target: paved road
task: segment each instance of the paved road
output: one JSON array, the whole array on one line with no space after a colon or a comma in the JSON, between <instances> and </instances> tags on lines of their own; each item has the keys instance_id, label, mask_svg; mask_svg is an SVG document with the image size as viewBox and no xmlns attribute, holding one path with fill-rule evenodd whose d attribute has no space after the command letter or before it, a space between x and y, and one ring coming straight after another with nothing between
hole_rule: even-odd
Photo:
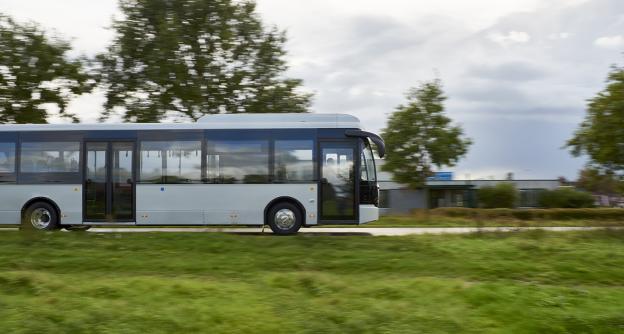
<instances>
[{"instance_id":1,"label":"paved road","mask_svg":"<svg viewBox=\"0 0 624 334\"><path fill-rule=\"evenodd\" d=\"M299 233L307 234L334 235L359 235L382 236L396 236L426 234L460 234L480 232L512 232L525 231L539 229L549 231L585 231L603 229L607 227L484 227L480 228L472 227L403 227L399 228L395 227L382 228L348 227L329 228L317 227L311 228L302 228ZM91 228L89 232L103 233L120 232L124 233L167 232L219 232L241 234L257 234L262 233L262 228ZM271 230L267 227L263 233L271 234ZM612 229L623 229L620 227L612 227Z\"/></svg>"}]
</instances>

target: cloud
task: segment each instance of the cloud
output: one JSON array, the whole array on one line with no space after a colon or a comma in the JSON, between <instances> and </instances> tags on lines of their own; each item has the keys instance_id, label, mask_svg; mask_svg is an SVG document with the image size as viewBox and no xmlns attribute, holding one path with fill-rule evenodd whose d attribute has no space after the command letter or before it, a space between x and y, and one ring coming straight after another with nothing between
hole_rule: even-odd
<instances>
[{"instance_id":1,"label":"cloud","mask_svg":"<svg viewBox=\"0 0 624 334\"><path fill-rule=\"evenodd\" d=\"M467 70L467 74L470 76L493 80L512 81L528 81L542 78L546 75L547 71L534 64L524 61L512 61L499 64L485 64L477 65Z\"/></svg>"},{"instance_id":2,"label":"cloud","mask_svg":"<svg viewBox=\"0 0 624 334\"><path fill-rule=\"evenodd\" d=\"M462 179L467 173L474 179L491 177L498 178L503 178L507 172L513 172L515 177L519 179L528 178L546 178L553 179L561 175L571 178L575 178L586 160L582 158L571 158L567 150L561 148L568 138L569 124L554 122L537 122L530 120L520 120L513 118L492 117L488 119L483 119L478 122L470 122L465 125L468 134L478 134L477 140L471 148L466 159L462 160L453 170L457 171L456 175Z\"/></svg>"},{"instance_id":3,"label":"cloud","mask_svg":"<svg viewBox=\"0 0 624 334\"><path fill-rule=\"evenodd\" d=\"M552 33L548 35L548 38L552 40L565 39L571 37L571 34L566 32L560 32L558 33Z\"/></svg>"},{"instance_id":4,"label":"cloud","mask_svg":"<svg viewBox=\"0 0 624 334\"><path fill-rule=\"evenodd\" d=\"M594 44L599 47L610 49L616 49L620 48L624 46L624 36L620 35L616 35L612 36L605 36L598 38L594 41Z\"/></svg>"},{"instance_id":5,"label":"cloud","mask_svg":"<svg viewBox=\"0 0 624 334\"><path fill-rule=\"evenodd\" d=\"M510 85L498 85L494 83L474 83L454 91L453 97L461 99L463 101L477 103L483 106L497 106L496 109L501 110L505 109L504 106L521 106L526 105L529 100L525 93L524 93L519 89Z\"/></svg>"},{"instance_id":6,"label":"cloud","mask_svg":"<svg viewBox=\"0 0 624 334\"><path fill-rule=\"evenodd\" d=\"M521 31L510 31L506 34L498 33L492 33L488 35L488 39L492 41L501 45L506 46L519 43L526 43L531 40L531 36L527 32Z\"/></svg>"},{"instance_id":7,"label":"cloud","mask_svg":"<svg viewBox=\"0 0 624 334\"><path fill-rule=\"evenodd\" d=\"M73 56L84 54L91 56L103 51L107 45L113 38L113 30L106 28L111 26L111 19L119 12L116 0L87 1L79 0L47 1L25 0L16 1L6 0L0 0L1 13L10 15L21 22L30 21L37 22L54 35L59 35L71 41L74 49L69 53Z\"/></svg>"}]
</instances>

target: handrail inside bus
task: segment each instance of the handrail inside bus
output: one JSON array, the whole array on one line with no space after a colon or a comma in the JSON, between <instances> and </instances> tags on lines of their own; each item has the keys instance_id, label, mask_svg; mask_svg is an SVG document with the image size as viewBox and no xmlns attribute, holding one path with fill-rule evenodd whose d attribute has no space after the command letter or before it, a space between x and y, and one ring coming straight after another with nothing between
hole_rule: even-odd
<instances>
[{"instance_id":1,"label":"handrail inside bus","mask_svg":"<svg viewBox=\"0 0 624 334\"><path fill-rule=\"evenodd\" d=\"M383 158L385 154L385 144L382 138L376 134L370 132L359 130L346 130L345 135L350 137L354 137L369 138L375 144L377 148L377 152L380 158Z\"/></svg>"}]
</instances>

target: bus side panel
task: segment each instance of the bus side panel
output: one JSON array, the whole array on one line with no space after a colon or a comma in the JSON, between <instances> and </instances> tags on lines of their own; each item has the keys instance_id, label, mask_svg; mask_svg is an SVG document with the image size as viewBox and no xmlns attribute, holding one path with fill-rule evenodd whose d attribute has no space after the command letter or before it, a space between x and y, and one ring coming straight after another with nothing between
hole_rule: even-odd
<instances>
[{"instance_id":1,"label":"bus side panel","mask_svg":"<svg viewBox=\"0 0 624 334\"><path fill-rule=\"evenodd\" d=\"M137 184L137 224L146 225L193 225L197 224L216 225L228 224L249 225L263 225L264 210L271 201L279 197L290 197L299 201L304 207L306 211L306 224L311 225L317 224L317 184L187 184Z\"/></svg>"},{"instance_id":2,"label":"bus side panel","mask_svg":"<svg viewBox=\"0 0 624 334\"><path fill-rule=\"evenodd\" d=\"M82 185L58 185L42 184L40 185L0 185L0 224L20 224L21 209L29 200L39 197L47 198L53 201L59 208L61 212L61 224L82 224Z\"/></svg>"}]
</instances>

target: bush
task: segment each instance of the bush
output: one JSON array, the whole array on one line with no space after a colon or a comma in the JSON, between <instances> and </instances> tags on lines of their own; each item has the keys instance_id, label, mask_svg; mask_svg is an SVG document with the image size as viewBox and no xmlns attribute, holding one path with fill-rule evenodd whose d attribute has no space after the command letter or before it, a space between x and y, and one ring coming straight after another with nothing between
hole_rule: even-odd
<instances>
[{"instance_id":1,"label":"bush","mask_svg":"<svg viewBox=\"0 0 624 334\"><path fill-rule=\"evenodd\" d=\"M488 186L480 188L477 193L478 199L481 207L486 208L513 208L517 202L518 198L518 193L514 185L509 183L500 183L494 186Z\"/></svg>"},{"instance_id":2,"label":"bush","mask_svg":"<svg viewBox=\"0 0 624 334\"><path fill-rule=\"evenodd\" d=\"M546 190L541 193L538 200L540 207L547 208L588 208L593 207L595 201L592 195L588 193L575 190L571 188L560 188L555 190Z\"/></svg>"},{"instance_id":3,"label":"bush","mask_svg":"<svg viewBox=\"0 0 624 334\"><path fill-rule=\"evenodd\" d=\"M507 209L503 208L495 209L450 208L437 208L429 211L430 216L460 218L474 220L521 220L525 221L534 220L582 220L613 221L615 220L624 221L624 209L616 208L565 208L543 209Z\"/></svg>"}]
</instances>

